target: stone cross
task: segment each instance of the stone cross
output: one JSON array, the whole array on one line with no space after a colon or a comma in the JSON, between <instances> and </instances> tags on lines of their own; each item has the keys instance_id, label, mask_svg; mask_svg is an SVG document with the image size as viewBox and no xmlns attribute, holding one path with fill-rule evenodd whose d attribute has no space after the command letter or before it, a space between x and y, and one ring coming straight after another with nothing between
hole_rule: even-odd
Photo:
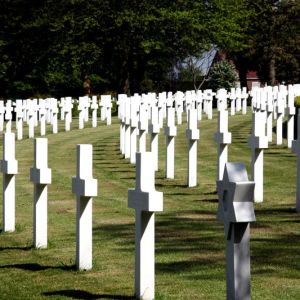
<instances>
[{"instance_id":1,"label":"stone cross","mask_svg":"<svg viewBox=\"0 0 300 300\"><path fill-rule=\"evenodd\" d=\"M43 136L46 134L46 115L47 113L46 108L46 104L44 99L39 99L39 108L40 126L40 135Z\"/></svg>"},{"instance_id":2,"label":"stone cross","mask_svg":"<svg viewBox=\"0 0 300 300\"><path fill-rule=\"evenodd\" d=\"M203 99L203 95L201 90L197 90L196 95L196 103L197 113L197 117L198 121L202 120L202 111Z\"/></svg>"},{"instance_id":3,"label":"stone cross","mask_svg":"<svg viewBox=\"0 0 300 300\"><path fill-rule=\"evenodd\" d=\"M92 197L97 196L97 179L92 178L92 164L93 160L92 153L93 150L92 145L82 144L77 146L77 176L72 178L72 192L76 194L77 201L76 202L76 265L78 270L88 270L92 268Z\"/></svg>"},{"instance_id":4,"label":"stone cross","mask_svg":"<svg viewBox=\"0 0 300 300\"><path fill-rule=\"evenodd\" d=\"M6 102L5 111L5 120L7 121L6 124L6 132L11 132L12 126L12 113L14 109L13 110L12 102L11 100L7 100Z\"/></svg>"},{"instance_id":5,"label":"stone cross","mask_svg":"<svg viewBox=\"0 0 300 300\"><path fill-rule=\"evenodd\" d=\"M148 124L148 113L146 109L146 105L144 104L139 106L139 120L138 124L139 134L139 152L146 152L146 133L147 135L149 125Z\"/></svg>"},{"instance_id":6,"label":"stone cross","mask_svg":"<svg viewBox=\"0 0 300 300\"><path fill-rule=\"evenodd\" d=\"M224 222L224 226L226 245L226 274L227 300L250 300L250 225L249 223L255 221L255 217L253 201L254 182L249 182L245 165L241 163L226 163L224 173L223 180L217 182L219 199L217 218Z\"/></svg>"},{"instance_id":7,"label":"stone cross","mask_svg":"<svg viewBox=\"0 0 300 300\"><path fill-rule=\"evenodd\" d=\"M276 110L276 114L277 118L276 123L276 143L277 145L281 145L282 143L282 127L283 123L284 105L284 100L283 94L279 93L278 96Z\"/></svg>"},{"instance_id":8,"label":"stone cross","mask_svg":"<svg viewBox=\"0 0 300 300\"><path fill-rule=\"evenodd\" d=\"M64 121L65 115L65 97L61 97L60 102L59 100L58 104L60 111L60 120L63 121Z\"/></svg>"},{"instance_id":9,"label":"stone cross","mask_svg":"<svg viewBox=\"0 0 300 300\"><path fill-rule=\"evenodd\" d=\"M130 157L131 149L130 151L131 143L130 137L131 135L130 128L131 118L130 120L131 108L131 103L130 98L127 98L125 104L125 137L124 135L125 140L124 143L124 147L125 159Z\"/></svg>"},{"instance_id":10,"label":"stone cross","mask_svg":"<svg viewBox=\"0 0 300 300\"><path fill-rule=\"evenodd\" d=\"M268 142L272 142L272 137L273 121L272 117L274 109L273 104L273 98L272 87L267 87L267 132Z\"/></svg>"},{"instance_id":11,"label":"stone cross","mask_svg":"<svg viewBox=\"0 0 300 300\"><path fill-rule=\"evenodd\" d=\"M159 192L155 190L155 174L153 154L150 152L136 153L136 184L135 189L128 189L128 207L135 209L136 220L135 227L135 294L137 298L145 300L154 299L155 295L155 216L155 212L163 211L163 193Z\"/></svg>"},{"instance_id":12,"label":"stone cross","mask_svg":"<svg viewBox=\"0 0 300 300\"><path fill-rule=\"evenodd\" d=\"M228 97L227 90L225 89L219 89L216 94L217 103L217 107L218 111L225 110L227 110L227 101Z\"/></svg>"},{"instance_id":13,"label":"stone cross","mask_svg":"<svg viewBox=\"0 0 300 300\"><path fill-rule=\"evenodd\" d=\"M247 92L247 88L245 87L243 87L242 92L242 112L243 116L245 114L247 114L247 102L248 96L249 96Z\"/></svg>"},{"instance_id":14,"label":"stone cross","mask_svg":"<svg viewBox=\"0 0 300 300\"><path fill-rule=\"evenodd\" d=\"M159 122L158 117L158 107L156 106L152 106L151 111L151 118L149 126L149 132L151 135L151 140L150 149L153 155L154 163L154 170L157 171L158 169L158 137L160 130Z\"/></svg>"},{"instance_id":15,"label":"stone cross","mask_svg":"<svg viewBox=\"0 0 300 300\"><path fill-rule=\"evenodd\" d=\"M174 177L174 170L175 150L175 137L177 134L177 129L175 125L175 109L172 107L168 107L167 110L167 126L165 127L166 145L166 158L165 177L171 179L175 178Z\"/></svg>"},{"instance_id":16,"label":"stone cross","mask_svg":"<svg viewBox=\"0 0 300 300\"><path fill-rule=\"evenodd\" d=\"M120 120L120 150L123 155L125 154L125 107L126 103L127 95L123 94L119 94L118 97L117 106L118 104L118 117Z\"/></svg>"},{"instance_id":17,"label":"stone cross","mask_svg":"<svg viewBox=\"0 0 300 300\"><path fill-rule=\"evenodd\" d=\"M71 127L72 117L72 110L73 106L72 99L71 97L67 97L65 98L64 107L64 111L65 117L64 115L65 125L65 131L70 131Z\"/></svg>"},{"instance_id":18,"label":"stone cross","mask_svg":"<svg viewBox=\"0 0 300 300\"><path fill-rule=\"evenodd\" d=\"M105 121L106 119L106 111L107 113L106 109L107 95L101 95L100 100L100 117L101 121Z\"/></svg>"},{"instance_id":19,"label":"stone cross","mask_svg":"<svg viewBox=\"0 0 300 300\"><path fill-rule=\"evenodd\" d=\"M17 138L18 140L22 140L23 138L23 105L22 100L16 100L16 105L14 110L15 110L16 116L16 120Z\"/></svg>"},{"instance_id":20,"label":"stone cross","mask_svg":"<svg viewBox=\"0 0 300 300\"><path fill-rule=\"evenodd\" d=\"M86 98L84 97L80 97L79 100L78 108L79 114L79 129L83 129L84 127L85 118L86 106Z\"/></svg>"},{"instance_id":21,"label":"stone cross","mask_svg":"<svg viewBox=\"0 0 300 300\"><path fill-rule=\"evenodd\" d=\"M98 107L97 96L92 96L91 111L92 109L92 127L95 128L97 127L97 111Z\"/></svg>"},{"instance_id":22,"label":"stone cross","mask_svg":"<svg viewBox=\"0 0 300 300\"><path fill-rule=\"evenodd\" d=\"M3 174L3 232L11 232L15 230L15 176L18 172L18 162L15 158L15 134L10 132L8 133L4 133L3 138L3 158L1 162L1 171Z\"/></svg>"},{"instance_id":23,"label":"stone cross","mask_svg":"<svg viewBox=\"0 0 300 300\"><path fill-rule=\"evenodd\" d=\"M252 151L251 168L252 166L252 176L254 183L255 181L254 200L256 202L263 202L263 159L264 149L268 148L268 140L265 134L265 121L263 113L258 111L252 114L252 133L248 140L248 144Z\"/></svg>"},{"instance_id":24,"label":"stone cross","mask_svg":"<svg viewBox=\"0 0 300 300\"><path fill-rule=\"evenodd\" d=\"M298 118L297 123L297 139L292 141L292 150L297 156L297 167L296 186L296 211L299 212L300 212L300 112L298 107L298 111L297 118Z\"/></svg>"},{"instance_id":25,"label":"stone cross","mask_svg":"<svg viewBox=\"0 0 300 300\"><path fill-rule=\"evenodd\" d=\"M175 97L175 106L177 118L177 124L180 125L182 124L182 120L183 106L183 100L184 94L181 92L176 92Z\"/></svg>"},{"instance_id":26,"label":"stone cross","mask_svg":"<svg viewBox=\"0 0 300 300\"><path fill-rule=\"evenodd\" d=\"M231 88L229 96L230 101L231 105L231 116L234 115L235 115L235 107L236 109L235 105L236 99L235 88Z\"/></svg>"},{"instance_id":27,"label":"stone cross","mask_svg":"<svg viewBox=\"0 0 300 300\"><path fill-rule=\"evenodd\" d=\"M131 105L130 103L130 162L131 164L135 164L136 155L137 145L137 137L138 117L138 106L139 102L138 98L133 96L133 97L130 98Z\"/></svg>"},{"instance_id":28,"label":"stone cross","mask_svg":"<svg viewBox=\"0 0 300 300\"><path fill-rule=\"evenodd\" d=\"M28 100L27 103L27 108L26 106L27 112L27 120L29 128L29 138L34 138L34 129L35 123L34 125L35 119L34 121L35 111L34 102L30 100Z\"/></svg>"},{"instance_id":29,"label":"stone cross","mask_svg":"<svg viewBox=\"0 0 300 300\"><path fill-rule=\"evenodd\" d=\"M217 142L218 150L218 167L217 180L222 180L224 172L225 164L227 163L228 157L228 144L231 144L231 134L228 130L228 111L226 110L220 110L218 113L218 130L215 135L215 141Z\"/></svg>"},{"instance_id":30,"label":"stone cross","mask_svg":"<svg viewBox=\"0 0 300 300\"><path fill-rule=\"evenodd\" d=\"M242 92L241 88L237 88L235 89L236 101L236 112L240 112L241 111L242 103Z\"/></svg>"},{"instance_id":31,"label":"stone cross","mask_svg":"<svg viewBox=\"0 0 300 300\"><path fill-rule=\"evenodd\" d=\"M51 169L48 168L48 138L38 138L34 140L34 166L30 170L30 179L34 185L34 215L33 234L34 248L47 248L47 221L48 217L47 200L47 189L48 184L51 184Z\"/></svg>"},{"instance_id":32,"label":"stone cross","mask_svg":"<svg viewBox=\"0 0 300 300\"><path fill-rule=\"evenodd\" d=\"M295 95L292 87L291 85L288 94L288 104L286 108L286 113L288 117L287 124L287 138L288 148L291 148L292 146L292 140L294 140L294 122L295 110L294 101Z\"/></svg>"},{"instance_id":33,"label":"stone cross","mask_svg":"<svg viewBox=\"0 0 300 300\"><path fill-rule=\"evenodd\" d=\"M54 134L58 133L58 112L57 99L53 98L51 100L51 115L52 129L52 133Z\"/></svg>"},{"instance_id":34,"label":"stone cross","mask_svg":"<svg viewBox=\"0 0 300 300\"><path fill-rule=\"evenodd\" d=\"M186 136L188 140L189 145L188 162L188 187L193 187L197 185L197 140L199 139L200 133L198 128L197 130L197 111L194 109L190 109L188 113L189 114L188 123L188 127L186 130Z\"/></svg>"},{"instance_id":35,"label":"stone cross","mask_svg":"<svg viewBox=\"0 0 300 300\"><path fill-rule=\"evenodd\" d=\"M207 115L208 119L212 119L213 115L213 98L215 94L211 89L208 89L204 91L204 97L206 105L205 111Z\"/></svg>"},{"instance_id":36,"label":"stone cross","mask_svg":"<svg viewBox=\"0 0 300 300\"><path fill-rule=\"evenodd\" d=\"M89 120L89 112L90 102L90 98L87 96L85 96L83 97L84 101L84 122L88 122Z\"/></svg>"},{"instance_id":37,"label":"stone cross","mask_svg":"<svg viewBox=\"0 0 300 300\"><path fill-rule=\"evenodd\" d=\"M158 123L160 128L163 128L164 113L164 109L166 101L166 94L164 93L160 93L159 96L157 105L158 109Z\"/></svg>"}]
</instances>

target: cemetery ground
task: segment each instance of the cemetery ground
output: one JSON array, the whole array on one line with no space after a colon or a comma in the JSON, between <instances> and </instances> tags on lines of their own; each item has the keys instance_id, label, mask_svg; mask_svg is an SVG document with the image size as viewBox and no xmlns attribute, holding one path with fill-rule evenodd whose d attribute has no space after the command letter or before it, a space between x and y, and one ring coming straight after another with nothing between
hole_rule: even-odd
<instances>
[{"instance_id":1,"label":"cemetery ground","mask_svg":"<svg viewBox=\"0 0 300 300\"><path fill-rule=\"evenodd\" d=\"M48 249L38 250L32 248L33 208L33 186L29 179L30 169L33 165L33 139L16 141L16 158L19 162L19 173L16 177L16 233L0 233L0 299L133 299L134 285L134 210L127 208L127 189L135 187L135 167L121 156L119 149L119 123L115 116L111 127L98 122L98 127L78 130L78 120L72 123L72 130L64 133L62 122L59 127L59 134L47 134L49 146L49 166L52 170L52 183L48 188ZM178 133L175 139L175 180L164 180L165 138L162 130L159 139L159 170L156 174L156 188L164 193L164 212L156 214L155 232L156 250L156 299L226 299L225 250L223 224L216 220L217 204L216 184L217 150L214 137L217 127L217 115L215 111L213 120L205 119L199 122L200 138L198 145L198 187L186 188L188 151L185 133L186 123L178 127ZM251 291L253 299L300 299L300 215L295 212L296 176L296 156L287 148L285 139L283 146L275 146L274 141L264 155L264 203L255 204L256 222L251 224ZM93 177L99 179L98 197L93 198L93 269L89 271L75 271L75 212L76 196L71 193L71 177L76 174L76 146L78 144L93 143ZM245 162L250 177L251 150L246 143L251 129L251 111L246 116L238 115L229 117L229 129L232 133L232 143L229 147L229 161ZM25 127L25 137L28 131Z\"/></svg>"}]
</instances>

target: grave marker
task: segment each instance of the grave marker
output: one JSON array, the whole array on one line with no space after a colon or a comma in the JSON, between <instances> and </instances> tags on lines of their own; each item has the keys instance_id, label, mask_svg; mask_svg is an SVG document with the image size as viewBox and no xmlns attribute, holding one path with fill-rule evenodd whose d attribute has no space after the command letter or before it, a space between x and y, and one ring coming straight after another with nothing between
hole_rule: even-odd
<instances>
[{"instance_id":1,"label":"grave marker","mask_svg":"<svg viewBox=\"0 0 300 300\"><path fill-rule=\"evenodd\" d=\"M253 201L254 182L249 182L245 165L241 163L226 163L224 173L223 180L217 182L219 199L218 213L217 214L218 219L224 221L224 228L226 244L226 272L227 300L250 300L250 223L255 221L255 217Z\"/></svg>"},{"instance_id":2,"label":"grave marker","mask_svg":"<svg viewBox=\"0 0 300 300\"><path fill-rule=\"evenodd\" d=\"M97 196L97 179L92 178L92 174L93 150L92 145L82 144L77 146L77 176L72 178L72 192L76 194L76 267L80 270L88 270L92 268L92 197Z\"/></svg>"},{"instance_id":3,"label":"grave marker","mask_svg":"<svg viewBox=\"0 0 300 300\"><path fill-rule=\"evenodd\" d=\"M3 158L1 162L1 171L3 174L3 232L10 232L15 231L15 176L18 172L18 162L15 158L15 134L10 132L8 133L4 133L3 138Z\"/></svg>"},{"instance_id":4,"label":"grave marker","mask_svg":"<svg viewBox=\"0 0 300 300\"><path fill-rule=\"evenodd\" d=\"M152 153L148 152L136 153L136 184L135 189L128 189L128 207L135 209L136 213L135 234L135 294L137 298L146 300L154 299L155 295L155 216L155 212L163 211L163 193L159 192L155 190L155 179L154 158Z\"/></svg>"},{"instance_id":5,"label":"grave marker","mask_svg":"<svg viewBox=\"0 0 300 300\"><path fill-rule=\"evenodd\" d=\"M47 248L47 222L48 218L47 205L47 198L48 184L51 184L51 169L48 168L48 140L45 138L37 138L34 142L34 167L30 169L30 179L34 185L34 215L33 234L34 248Z\"/></svg>"}]
</instances>

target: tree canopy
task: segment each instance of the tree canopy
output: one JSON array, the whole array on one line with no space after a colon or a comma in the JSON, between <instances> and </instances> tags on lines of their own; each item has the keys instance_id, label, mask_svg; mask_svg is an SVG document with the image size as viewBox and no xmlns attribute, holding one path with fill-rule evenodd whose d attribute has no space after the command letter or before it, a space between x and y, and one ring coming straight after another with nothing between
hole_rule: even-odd
<instances>
[{"instance_id":1,"label":"tree canopy","mask_svg":"<svg viewBox=\"0 0 300 300\"><path fill-rule=\"evenodd\" d=\"M269 35L268 31L260 32L268 18L262 20L263 12L270 13L263 0L253 2L244 0L159 0L148 1L144 0L89 0L35 0L29 2L25 0L2 0L0 4L0 97L14 97L78 95L83 94L83 82L88 79L91 83L93 92L101 92L112 91L131 94L151 90L162 90L170 88L171 75L175 65L188 57L199 57L204 52L213 47L224 49L238 62L236 58L241 57L250 61L259 60L256 64L260 69L262 75L268 60L269 49L263 43ZM276 40L276 63L278 78L292 77L299 73L297 52L299 40L293 38L299 30L298 6L297 1L284 1L289 3L279 16L278 25L282 33L273 30ZM282 38L288 29L292 38L277 41L277 34ZM260 23L252 23L258 15ZM293 69L280 66L293 65ZM255 46L257 51L250 51Z\"/></svg>"}]
</instances>

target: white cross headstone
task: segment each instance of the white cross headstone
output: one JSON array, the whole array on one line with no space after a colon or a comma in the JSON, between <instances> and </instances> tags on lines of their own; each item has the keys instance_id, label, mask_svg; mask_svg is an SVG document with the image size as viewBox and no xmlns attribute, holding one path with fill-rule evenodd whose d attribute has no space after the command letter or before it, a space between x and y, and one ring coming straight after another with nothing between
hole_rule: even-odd
<instances>
[{"instance_id":1,"label":"white cross headstone","mask_svg":"<svg viewBox=\"0 0 300 300\"><path fill-rule=\"evenodd\" d=\"M174 177L174 170L175 150L175 137L177 134L177 129L175 125L175 109L172 107L168 107L167 110L167 126L165 127L166 145L166 161L165 174L166 178L173 179Z\"/></svg>"},{"instance_id":2,"label":"white cross headstone","mask_svg":"<svg viewBox=\"0 0 300 300\"><path fill-rule=\"evenodd\" d=\"M252 178L255 183L254 200L256 202L263 202L263 164L264 160L263 159L264 149L268 148L268 140L265 134L265 121L263 113L258 111L252 114L252 131L251 135L248 140L248 144L252 151L252 157L251 161L252 171Z\"/></svg>"},{"instance_id":3,"label":"white cross headstone","mask_svg":"<svg viewBox=\"0 0 300 300\"><path fill-rule=\"evenodd\" d=\"M65 124L65 131L70 131L71 127L72 117L72 110L73 106L72 99L71 97L66 97L65 100L64 104L64 108L65 118L64 116Z\"/></svg>"},{"instance_id":4,"label":"white cross headstone","mask_svg":"<svg viewBox=\"0 0 300 300\"><path fill-rule=\"evenodd\" d=\"M139 120L138 124L139 134L139 152L146 152L146 135L148 131L148 113L146 109L146 105L140 105L139 110Z\"/></svg>"},{"instance_id":5,"label":"white cross headstone","mask_svg":"<svg viewBox=\"0 0 300 300\"><path fill-rule=\"evenodd\" d=\"M149 126L149 132L151 135L151 140L150 149L153 155L154 161L154 168L156 172L158 169L158 137L160 130L159 122L158 117L158 107L156 106L152 106L151 111L151 120Z\"/></svg>"},{"instance_id":6,"label":"white cross headstone","mask_svg":"<svg viewBox=\"0 0 300 300\"><path fill-rule=\"evenodd\" d=\"M241 88L237 88L235 89L236 101L236 112L240 112L242 107L242 92Z\"/></svg>"},{"instance_id":7,"label":"white cross headstone","mask_svg":"<svg viewBox=\"0 0 300 300\"><path fill-rule=\"evenodd\" d=\"M277 116L276 125L276 143L277 145L281 145L282 143L282 127L283 123L284 105L284 99L283 94L279 93L278 96L276 110L276 118Z\"/></svg>"},{"instance_id":8,"label":"white cross headstone","mask_svg":"<svg viewBox=\"0 0 300 300\"><path fill-rule=\"evenodd\" d=\"M223 180L217 182L219 199L218 211L217 215L218 219L224 221L224 228L226 244L226 272L227 300L250 300L250 225L249 223L255 221L255 217L253 201L254 182L249 182L245 165L241 163L226 163L224 173Z\"/></svg>"},{"instance_id":9,"label":"white cross headstone","mask_svg":"<svg viewBox=\"0 0 300 300\"><path fill-rule=\"evenodd\" d=\"M217 180L222 180L224 172L225 164L227 163L228 157L228 144L231 144L231 134L228 130L228 111L226 110L220 110L218 113L218 130L216 134L215 135L215 141L217 142L218 150L218 165Z\"/></svg>"},{"instance_id":10,"label":"white cross headstone","mask_svg":"<svg viewBox=\"0 0 300 300\"><path fill-rule=\"evenodd\" d=\"M128 189L128 208L134 208L136 212L135 235L135 294L137 298L145 300L150 300L154 299L155 293L155 212L163 211L163 193L159 192L155 190L155 175L153 154L150 152L136 153L136 184L135 189Z\"/></svg>"},{"instance_id":11,"label":"white cross headstone","mask_svg":"<svg viewBox=\"0 0 300 300\"><path fill-rule=\"evenodd\" d=\"M15 112L16 114L16 123L17 135L17 139L19 140L23 139L23 104L22 100L16 100Z\"/></svg>"},{"instance_id":12,"label":"white cross headstone","mask_svg":"<svg viewBox=\"0 0 300 300\"><path fill-rule=\"evenodd\" d=\"M6 128L6 132L11 132L12 128L12 113L14 109L13 110L12 102L11 100L7 100L6 103L5 108L5 112Z\"/></svg>"},{"instance_id":13,"label":"white cross headstone","mask_svg":"<svg viewBox=\"0 0 300 300\"><path fill-rule=\"evenodd\" d=\"M91 106L92 112L92 126L93 128L97 127L97 111L98 107L97 96L92 96L92 102Z\"/></svg>"},{"instance_id":14,"label":"white cross headstone","mask_svg":"<svg viewBox=\"0 0 300 300\"><path fill-rule=\"evenodd\" d=\"M274 109L273 104L273 98L272 87L267 87L267 132L268 142L272 142L272 137L273 119L273 113Z\"/></svg>"},{"instance_id":15,"label":"white cross headstone","mask_svg":"<svg viewBox=\"0 0 300 300\"><path fill-rule=\"evenodd\" d=\"M39 108L40 126L40 134L41 136L45 136L46 132L46 113L47 115L46 107L46 103L44 99L39 99Z\"/></svg>"},{"instance_id":16,"label":"white cross headstone","mask_svg":"<svg viewBox=\"0 0 300 300\"><path fill-rule=\"evenodd\" d=\"M294 99L295 97L294 92L291 87L288 94L288 106L287 104L286 112L288 117L287 124L287 138L288 148L291 148L292 146L292 142L294 139L294 120L295 112Z\"/></svg>"},{"instance_id":17,"label":"white cross headstone","mask_svg":"<svg viewBox=\"0 0 300 300\"><path fill-rule=\"evenodd\" d=\"M127 95L123 94L119 94L118 97L117 106L118 104L118 117L120 121L120 148L121 154L125 155L125 107L126 103Z\"/></svg>"},{"instance_id":18,"label":"white cross headstone","mask_svg":"<svg viewBox=\"0 0 300 300\"><path fill-rule=\"evenodd\" d=\"M85 97L81 97L80 96L78 105L79 117L79 129L83 129L84 127L85 115L86 109L85 105L86 99Z\"/></svg>"},{"instance_id":19,"label":"white cross headstone","mask_svg":"<svg viewBox=\"0 0 300 300\"><path fill-rule=\"evenodd\" d=\"M188 113L189 114L188 121L188 127L186 130L186 136L188 140L189 145L188 162L188 187L193 187L197 185L197 140L199 139L200 133L198 128L197 130L197 111L194 109L190 109Z\"/></svg>"},{"instance_id":20,"label":"white cross headstone","mask_svg":"<svg viewBox=\"0 0 300 300\"><path fill-rule=\"evenodd\" d=\"M234 115L235 115L236 104L235 103L236 101L235 88L231 88L229 96L230 101L231 105L231 116Z\"/></svg>"},{"instance_id":21,"label":"white cross headstone","mask_svg":"<svg viewBox=\"0 0 300 300\"><path fill-rule=\"evenodd\" d=\"M29 138L34 138L34 132L35 120L34 121L35 112L34 103L31 99L27 100L27 107L26 105L27 113L27 120L29 128Z\"/></svg>"},{"instance_id":22,"label":"white cross headstone","mask_svg":"<svg viewBox=\"0 0 300 300\"><path fill-rule=\"evenodd\" d=\"M76 202L76 265L78 270L88 270L92 268L92 197L97 196L97 180L92 177L93 150L92 145L82 144L77 146L77 176L72 178L72 192L76 194L77 201Z\"/></svg>"},{"instance_id":23,"label":"white cross headstone","mask_svg":"<svg viewBox=\"0 0 300 300\"><path fill-rule=\"evenodd\" d=\"M300 212L300 112L298 107L298 111L297 118L298 118L297 123L297 139L292 141L292 150L297 156L297 167L296 186L296 211L299 212Z\"/></svg>"},{"instance_id":24,"label":"white cross headstone","mask_svg":"<svg viewBox=\"0 0 300 300\"><path fill-rule=\"evenodd\" d=\"M130 126L131 118L130 120L131 108L131 103L130 98L127 98L125 104L125 136L124 147L125 159L130 157L131 150L130 149L131 145L130 138L131 134L130 130Z\"/></svg>"},{"instance_id":25,"label":"white cross headstone","mask_svg":"<svg viewBox=\"0 0 300 300\"><path fill-rule=\"evenodd\" d=\"M247 100L249 96L249 94L247 92L247 88L245 87L243 87L242 92L242 113L243 115L247 114Z\"/></svg>"},{"instance_id":26,"label":"white cross headstone","mask_svg":"<svg viewBox=\"0 0 300 300\"><path fill-rule=\"evenodd\" d=\"M65 117L65 99L66 99L65 97L61 97L60 102L58 103L60 110L60 120L62 120L63 121Z\"/></svg>"},{"instance_id":27,"label":"white cross headstone","mask_svg":"<svg viewBox=\"0 0 300 300\"><path fill-rule=\"evenodd\" d=\"M201 90L197 90L196 95L196 103L197 113L197 117L198 121L202 120L202 111L203 99L203 95Z\"/></svg>"},{"instance_id":28,"label":"white cross headstone","mask_svg":"<svg viewBox=\"0 0 300 300\"><path fill-rule=\"evenodd\" d=\"M10 132L8 133L4 133L3 138L3 158L1 162L1 171L3 174L3 232L11 232L15 230L15 176L18 172L18 162L15 158L15 134Z\"/></svg>"},{"instance_id":29,"label":"white cross headstone","mask_svg":"<svg viewBox=\"0 0 300 300\"><path fill-rule=\"evenodd\" d=\"M54 134L58 133L58 112L57 99L53 98L51 100L51 115L52 129L52 133Z\"/></svg>"},{"instance_id":30,"label":"white cross headstone","mask_svg":"<svg viewBox=\"0 0 300 300\"><path fill-rule=\"evenodd\" d=\"M130 162L131 164L135 164L136 155L137 143L137 137L138 117L138 101L137 97L131 97L130 100L131 104L130 105Z\"/></svg>"},{"instance_id":31,"label":"white cross headstone","mask_svg":"<svg viewBox=\"0 0 300 300\"><path fill-rule=\"evenodd\" d=\"M48 209L47 208L47 196L48 184L51 184L51 169L48 168L48 139L44 138L37 138L34 142L34 167L30 169L30 179L34 185L34 215L33 234L34 248L47 248L48 237L47 232Z\"/></svg>"}]
</instances>

